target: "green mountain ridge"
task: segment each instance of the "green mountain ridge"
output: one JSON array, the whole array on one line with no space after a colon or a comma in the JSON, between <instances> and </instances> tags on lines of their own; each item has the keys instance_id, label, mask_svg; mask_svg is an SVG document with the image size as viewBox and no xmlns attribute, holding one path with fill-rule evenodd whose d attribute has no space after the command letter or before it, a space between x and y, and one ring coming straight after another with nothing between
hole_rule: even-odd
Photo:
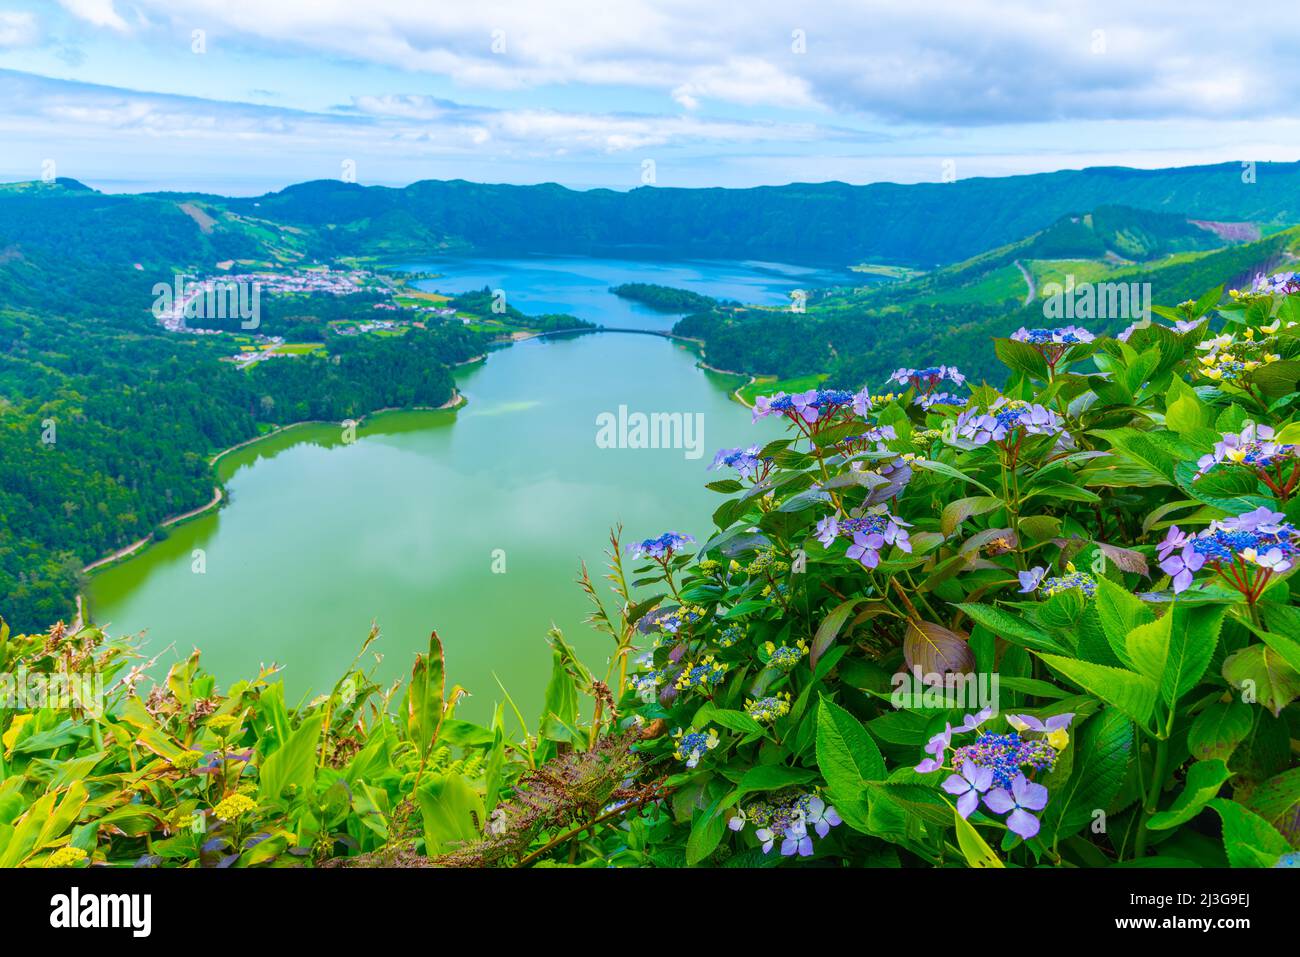
<instances>
[{"instance_id":1,"label":"green mountain ridge","mask_svg":"<svg viewBox=\"0 0 1300 957\"><path fill-rule=\"evenodd\" d=\"M639 255L757 258L804 264L898 263L929 269L967 259L1058 224L1062 217L1116 206L1193 218L1203 222L1284 225L1300 222L1300 163L1265 163L1254 167L1255 182L1245 183L1241 165L1231 163L1154 171L1109 167L943 183L850 185L836 182L741 189L644 187L625 192L600 189L578 192L553 183L523 186L428 180L397 188L318 180L257 197L226 198L200 193L103 194L72 188L33 190L0 189L0 242L10 230L8 204L55 197L69 204L62 217L105 215L121 226L122 209L135 208L166 223L176 218L165 210L190 203L220 223L262 219L304 233L304 254L318 258L361 255L389 256L449 252L572 254L635 252ZM1148 251L1149 233L1168 231L1153 217L1132 234L1114 233L1120 255ZM190 238L172 247L182 256L201 252ZM241 253L233 226L224 258Z\"/></svg>"}]
</instances>

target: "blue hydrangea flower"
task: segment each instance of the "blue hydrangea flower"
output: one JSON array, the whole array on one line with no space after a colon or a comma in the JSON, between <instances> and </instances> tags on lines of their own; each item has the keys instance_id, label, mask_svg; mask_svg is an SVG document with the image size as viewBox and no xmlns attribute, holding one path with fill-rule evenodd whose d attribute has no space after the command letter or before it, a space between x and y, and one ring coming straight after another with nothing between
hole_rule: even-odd
<instances>
[{"instance_id":1,"label":"blue hydrangea flower","mask_svg":"<svg viewBox=\"0 0 1300 957\"><path fill-rule=\"evenodd\" d=\"M956 748L953 752L952 767L960 767L962 763L969 762L975 766L992 769L994 786L1008 788L1016 776L1022 773L1023 769L1046 772L1051 770L1057 759L1057 753L1046 740L1039 739L1028 741L1022 739L1017 731L1004 734L984 732L973 743Z\"/></svg>"},{"instance_id":2,"label":"blue hydrangea flower","mask_svg":"<svg viewBox=\"0 0 1300 957\"><path fill-rule=\"evenodd\" d=\"M1048 346L1071 345L1094 341L1095 337L1092 333L1081 327L1072 325L1054 329L1029 329L1022 327L1010 337L1014 340L1037 346Z\"/></svg>"},{"instance_id":3,"label":"blue hydrangea flower","mask_svg":"<svg viewBox=\"0 0 1300 957\"><path fill-rule=\"evenodd\" d=\"M1195 572L1206 566L1214 570L1228 585L1241 592L1252 602L1259 597L1271 575L1289 570L1300 551L1300 536L1295 527L1286 522L1284 513L1261 507L1242 515L1211 522L1209 527L1192 536L1182 533L1175 525L1157 547L1161 569L1172 576L1175 595L1190 587Z\"/></svg>"},{"instance_id":4,"label":"blue hydrangea flower","mask_svg":"<svg viewBox=\"0 0 1300 957\"><path fill-rule=\"evenodd\" d=\"M784 645L778 646L769 641L764 645L768 656L768 664L775 669L788 673L808 654L809 650L806 640L800 639L794 646Z\"/></svg>"},{"instance_id":5,"label":"blue hydrangea flower","mask_svg":"<svg viewBox=\"0 0 1300 957\"><path fill-rule=\"evenodd\" d=\"M704 754L718 746L720 740L716 730L710 729L705 733L696 731L684 732L679 728L673 735L677 742L673 755L679 760L684 761L687 768L695 768Z\"/></svg>"},{"instance_id":6,"label":"blue hydrangea flower","mask_svg":"<svg viewBox=\"0 0 1300 957\"><path fill-rule=\"evenodd\" d=\"M810 389L805 392L790 395L781 391L771 396L760 396L756 398L753 413L753 421L773 414L779 414L793 421L800 421L810 425L840 409L854 406L854 394L845 390Z\"/></svg>"},{"instance_id":7,"label":"blue hydrangea flower","mask_svg":"<svg viewBox=\"0 0 1300 957\"><path fill-rule=\"evenodd\" d=\"M752 718L760 723L770 723L788 714L791 706L791 696L787 691L774 696L768 696L746 702L744 710Z\"/></svg>"},{"instance_id":8,"label":"blue hydrangea flower","mask_svg":"<svg viewBox=\"0 0 1300 957\"><path fill-rule=\"evenodd\" d=\"M709 469L715 470L725 467L735 468L742 479L753 479L766 462L759 455L760 447L755 445L747 448L722 449L717 452Z\"/></svg>"},{"instance_id":9,"label":"blue hydrangea flower","mask_svg":"<svg viewBox=\"0 0 1300 957\"><path fill-rule=\"evenodd\" d=\"M648 557L656 559L667 560L684 545L696 541L692 536L675 532L666 532L656 538L649 538L627 547L634 558Z\"/></svg>"}]
</instances>

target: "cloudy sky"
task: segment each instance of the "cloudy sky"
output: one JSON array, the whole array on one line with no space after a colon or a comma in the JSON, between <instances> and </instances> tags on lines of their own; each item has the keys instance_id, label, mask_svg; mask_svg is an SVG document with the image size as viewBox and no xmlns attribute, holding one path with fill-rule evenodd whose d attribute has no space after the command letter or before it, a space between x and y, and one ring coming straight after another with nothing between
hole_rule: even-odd
<instances>
[{"instance_id":1,"label":"cloudy sky","mask_svg":"<svg viewBox=\"0 0 1300 957\"><path fill-rule=\"evenodd\" d=\"M889 0L729 0L127 0L0 0L0 180L35 179L47 168L106 190L181 188L248 195L354 170L358 182L397 185L428 177L629 189L650 178L659 186L750 186L798 181L911 182L1103 165L1152 167L1226 161L1300 160L1300 72L1293 67L1300 27L1291 2L1260 0L1234 5L1196 0Z\"/></svg>"}]
</instances>

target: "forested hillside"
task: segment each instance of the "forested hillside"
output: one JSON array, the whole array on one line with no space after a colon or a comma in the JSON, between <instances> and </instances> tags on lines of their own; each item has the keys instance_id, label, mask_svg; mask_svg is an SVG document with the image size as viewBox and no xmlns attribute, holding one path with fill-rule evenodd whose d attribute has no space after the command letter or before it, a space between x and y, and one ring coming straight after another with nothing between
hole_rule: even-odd
<instances>
[{"instance_id":1,"label":"forested hillside","mask_svg":"<svg viewBox=\"0 0 1300 957\"><path fill-rule=\"evenodd\" d=\"M238 369L218 361L219 347L209 339L114 331L95 322L7 310L0 312L0 585L7 620L24 629L71 616L81 566L150 533L166 517L201 506L212 497L215 478L207 460L213 452L258 434L258 426L317 419L338 421L386 407L442 405L453 393L449 365L481 352L483 338L457 324L410 334L401 340L333 337L328 358L310 355Z\"/></svg>"},{"instance_id":2,"label":"forested hillside","mask_svg":"<svg viewBox=\"0 0 1300 957\"><path fill-rule=\"evenodd\" d=\"M207 222L172 202L152 198L103 196L71 181L0 189L0 589L6 617L15 627L28 628L71 617L82 565L150 533L164 518L202 505L211 498L215 479L207 460L212 452L258 434L258 428L306 419L339 420L388 406L441 405L453 392L448 365L482 352L484 338L455 323L394 340L331 337L329 356L303 356L241 370L218 360L233 348L212 338L165 334L150 311L156 281L170 282L175 272L238 257L262 262L276 257L276 250L243 221Z\"/></svg>"},{"instance_id":3,"label":"forested hillside","mask_svg":"<svg viewBox=\"0 0 1300 957\"><path fill-rule=\"evenodd\" d=\"M987 377L991 383L1004 373L992 352L977 345L993 337L1005 336L1022 326L1043 326L1047 283L1037 280L1034 299L1026 304L1027 286L1021 267L1059 283L1077 270L1076 286L1104 283L1149 285L1150 302L1181 302L1212 286L1212 278L1228 277L1227 287L1246 286L1254 275L1294 259L1300 247L1300 229L1292 228L1257 241L1191 254L1170 255L1150 262L1108 262L1084 258L1036 261L1027 257L1043 250L1044 234L1054 244L1060 236L1055 228L976 258L903 283L825 291L812 297L804 315L781 309L709 310L679 320L675 332L703 340L709 364L729 370L788 378L829 371L831 384L850 389L885 376L901 363L924 367L947 356L962 356L962 368L977 381ZM1089 318L1091 324L1113 335L1141 317L1136 315ZM1082 256L1081 244L1060 251L1069 256ZM1090 230L1079 238L1095 239L1097 234Z\"/></svg>"},{"instance_id":4,"label":"forested hillside","mask_svg":"<svg viewBox=\"0 0 1300 957\"><path fill-rule=\"evenodd\" d=\"M875 260L925 266L957 262L1043 229L1067 214L1117 205L1196 217L1200 220L1289 224L1300 221L1300 164L1259 164L1248 184L1238 163L1153 171L1107 168L917 185L822 183L748 189L684 189L644 187L621 193L608 190L573 191L554 184L531 186L488 185L456 181L424 181L399 189L324 181L301 184L267 196L224 201L229 210L315 231L322 250L329 255L444 250L541 253L618 253L773 259L782 262L845 264Z\"/></svg>"}]
</instances>

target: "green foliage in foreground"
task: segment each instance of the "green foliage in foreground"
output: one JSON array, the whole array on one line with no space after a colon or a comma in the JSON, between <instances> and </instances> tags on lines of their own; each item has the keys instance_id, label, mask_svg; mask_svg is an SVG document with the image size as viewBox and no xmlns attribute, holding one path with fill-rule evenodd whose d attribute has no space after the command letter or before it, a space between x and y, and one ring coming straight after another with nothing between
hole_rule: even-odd
<instances>
[{"instance_id":1,"label":"green foliage in foreground","mask_svg":"<svg viewBox=\"0 0 1300 957\"><path fill-rule=\"evenodd\" d=\"M631 866L1293 866L1300 843L1300 770L1295 759L1300 689L1300 609L1291 590L1299 515L1300 295L1248 294L1217 310L1219 289L1129 336L1070 343L997 340L996 352L1014 373L1002 395L983 385L945 398L922 371L900 396L815 392L760 402L758 412L787 418L790 437L730 456L741 477L717 480L716 533L692 555L675 533L641 542L630 570L614 535L609 574L617 610L609 612L584 570L580 582L596 605L591 621L614 645L602 677L588 669L556 631L544 713L534 724L504 705L486 728L459 720L436 634L402 686L381 689L355 661L330 693L292 708L270 674L219 692L193 656L147 692L129 642L86 631L0 639L0 673L34 675L103 674L107 708L34 708L0 686L0 865L174 865ZM1188 556L1218 533L1228 551L1198 563ZM978 676L997 677L997 695L980 698ZM981 776L998 756L1006 787Z\"/></svg>"}]
</instances>

